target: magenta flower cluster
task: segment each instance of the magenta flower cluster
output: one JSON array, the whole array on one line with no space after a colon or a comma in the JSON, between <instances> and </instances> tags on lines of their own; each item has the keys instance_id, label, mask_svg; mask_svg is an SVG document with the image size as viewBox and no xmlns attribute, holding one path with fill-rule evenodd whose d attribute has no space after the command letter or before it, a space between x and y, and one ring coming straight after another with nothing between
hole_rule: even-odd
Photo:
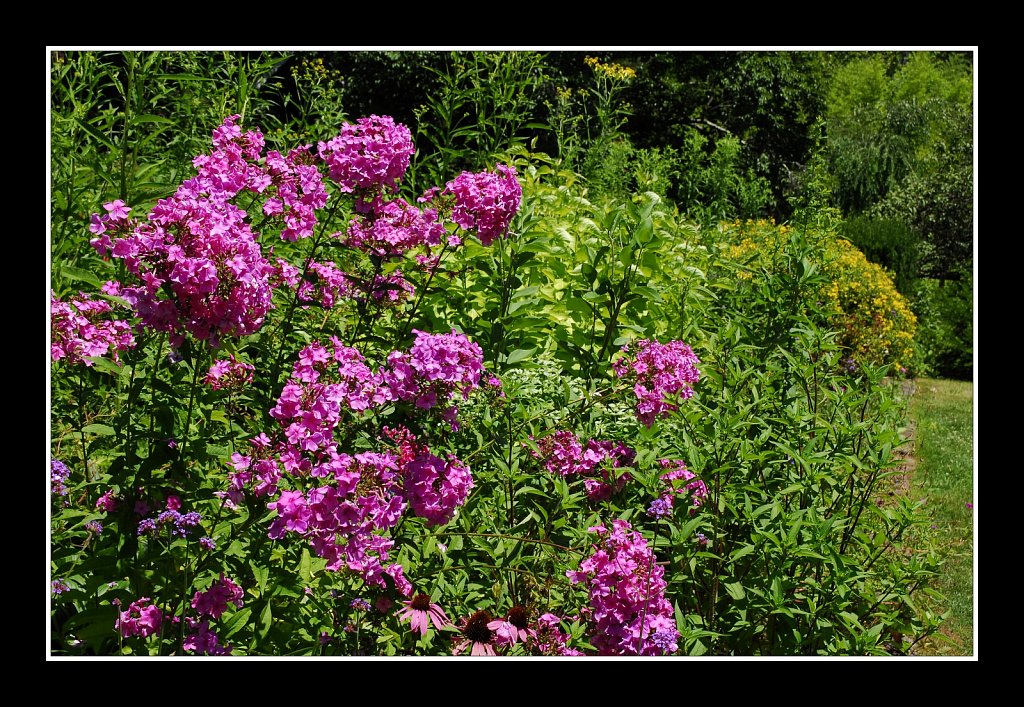
<instances>
[{"instance_id":1,"label":"magenta flower cluster","mask_svg":"<svg viewBox=\"0 0 1024 707\"><path fill-rule=\"evenodd\" d=\"M545 613L538 617L535 641L537 651L546 656L585 656L583 652L569 646L570 634L563 630L561 626L562 619L553 613Z\"/></svg>"},{"instance_id":2,"label":"magenta flower cluster","mask_svg":"<svg viewBox=\"0 0 1024 707\"><path fill-rule=\"evenodd\" d=\"M431 209L422 210L397 197L388 201L377 200L371 205L368 213L351 221L348 229L342 240L348 245L381 258L401 257L408 251L421 246L435 246L441 244L447 230L438 220L437 210Z\"/></svg>"},{"instance_id":3,"label":"magenta flower cluster","mask_svg":"<svg viewBox=\"0 0 1024 707\"><path fill-rule=\"evenodd\" d=\"M345 192L363 191L368 193L393 188L409 168L411 157L415 150L409 129L388 116L372 115L358 120L353 124L347 123L342 126L340 134L328 141L318 143L318 154L328 167L330 178Z\"/></svg>"},{"instance_id":4,"label":"magenta flower cluster","mask_svg":"<svg viewBox=\"0 0 1024 707\"><path fill-rule=\"evenodd\" d=\"M329 199L321 174L315 163L317 158L310 150L310 145L293 149L286 157L276 150L268 151L264 165L265 173L259 177L261 185L265 181L268 186L265 192L268 196L263 206L264 215L281 220L281 239L292 242L312 236L317 222L316 210L324 207Z\"/></svg>"},{"instance_id":5,"label":"magenta flower cluster","mask_svg":"<svg viewBox=\"0 0 1024 707\"><path fill-rule=\"evenodd\" d=\"M462 462L450 454L446 461L432 454L427 446L417 443L416 439L406 428L385 428L385 434L398 445L399 453L398 460L402 476L402 493L415 514L426 519L428 526L441 525L451 520L457 509L464 504L473 485L471 472Z\"/></svg>"},{"instance_id":6,"label":"magenta flower cluster","mask_svg":"<svg viewBox=\"0 0 1024 707\"><path fill-rule=\"evenodd\" d=\"M483 368L481 350L460 334L434 335L416 331L416 342L408 352L392 352L379 372L371 369L360 352L331 337L328 346L317 342L301 350L290 377L270 414L283 428L276 442L262 434L252 441L252 455L234 454L230 489L225 496L237 503L248 487L258 496L274 496L267 505L277 513L267 534L277 540L292 532L308 539L317 554L328 560L328 570L348 569L359 573L367 584L386 587L389 581L402 592L412 591L399 563L387 564L394 543L387 535L408 508L432 525L449 521L472 489L472 477L467 467L455 457L440 459L403 428L383 430L399 449L350 455L339 450L335 432L348 416L397 401L413 402L419 408L448 405L449 397L465 396L478 385ZM306 478L325 480L326 484L303 490L278 489L283 479L294 483ZM455 407L444 407L445 415Z\"/></svg>"},{"instance_id":7,"label":"magenta flower cluster","mask_svg":"<svg viewBox=\"0 0 1024 707\"><path fill-rule=\"evenodd\" d=\"M703 504L708 494L707 486L702 480L696 479L696 475L688 469L684 462L675 460L659 460L660 467L669 470L660 477L666 486L666 490L660 495L659 500L671 508L674 497L678 495L684 496L688 494L691 496L691 515ZM672 484L679 479L689 482L685 484Z\"/></svg>"},{"instance_id":8,"label":"magenta flower cluster","mask_svg":"<svg viewBox=\"0 0 1024 707\"><path fill-rule=\"evenodd\" d=\"M255 369L253 365L237 361L233 353L229 358L216 360L211 366L204 380L213 390L224 390L234 392L242 390L252 382Z\"/></svg>"},{"instance_id":9,"label":"magenta flower cluster","mask_svg":"<svg viewBox=\"0 0 1024 707\"><path fill-rule=\"evenodd\" d=\"M244 594L241 587L221 573L219 579L213 582L206 591L196 591L190 605L202 616L208 616L217 621L227 609L228 604L233 604L238 608L242 608Z\"/></svg>"},{"instance_id":10,"label":"magenta flower cluster","mask_svg":"<svg viewBox=\"0 0 1024 707\"><path fill-rule=\"evenodd\" d=\"M583 477L587 497L593 501L605 500L621 490L632 477L629 472L616 473L615 469L631 466L636 452L627 445L609 440L588 440L584 446L572 431L559 430L537 441L538 451L533 452L534 456L542 460L547 471L566 477Z\"/></svg>"},{"instance_id":11,"label":"magenta flower cluster","mask_svg":"<svg viewBox=\"0 0 1024 707\"><path fill-rule=\"evenodd\" d=\"M522 191L515 168L508 165L497 165L495 172L470 173L464 172L454 180L447 183L442 195L454 194L455 201L451 217L458 226L467 231L474 230L483 245L488 246L497 238L503 237L507 232L512 218L518 211L521 205Z\"/></svg>"},{"instance_id":12,"label":"magenta flower cluster","mask_svg":"<svg viewBox=\"0 0 1024 707\"><path fill-rule=\"evenodd\" d=\"M91 298L83 293L67 302L61 300L51 290L50 315L51 339L50 348L52 361L64 360L71 364L83 363L87 366L93 366L88 357L101 357L110 354L115 361L119 360L118 353L135 347L135 340L128 322L107 317L114 307L109 301Z\"/></svg>"},{"instance_id":13,"label":"magenta flower cluster","mask_svg":"<svg viewBox=\"0 0 1024 707\"><path fill-rule=\"evenodd\" d=\"M613 362L613 368L617 375L632 384L637 401L636 406L637 419L649 428L657 418L664 417L679 407L670 400L670 396L678 396L687 399L693 396L692 385L699 380L698 358L689 346L680 341L672 341L667 344L645 339L635 343L635 355L630 355L631 345L624 346L622 350L623 356Z\"/></svg>"},{"instance_id":14,"label":"magenta flower cluster","mask_svg":"<svg viewBox=\"0 0 1024 707\"><path fill-rule=\"evenodd\" d=\"M139 636L144 638L159 632L164 619L163 610L150 603L150 597L142 597L130 604L127 610L120 612L114 627L125 637Z\"/></svg>"},{"instance_id":15,"label":"magenta flower cluster","mask_svg":"<svg viewBox=\"0 0 1024 707\"><path fill-rule=\"evenodd\" d=\"M408 353L394 352L387 356L388 369L385 373L385 381L396 399L414 403L416 407L427 410L438 407L442 417L453 429L457 429L457 407L449 404L455 398L467 399L472 390L479 388L481 376L484 372L482 348L454 330L448 334L431 334L413 329L416 339Z\"/></svg>"},{"instance_id":16,"label":"magenta flower cluster","mask_svg":"<svg viewBox=\"0 0 1024 707\"><path fill-rule=\"evenodd\" d=\"M105 217L94 217L92 230L97 236L91 243L100 253L124 260L127 270L141 282L137 286L125 286L119 294L133 305L144 326L171 334L173 346L179 346L187 333L216 347L224 336L244 336L258 330L271 306L270 278L274 268L266 261L246 219L247 213L228 201L244 189L261 193L271 182L263 168L256 163L264 144L259 132L242 133L235 123L239 116L230 116L214 133L214 152L194 159L199 174L183 182L172 197L157 202L144 221L129 221L127 208L111 209ZM112 241L106 231L118 237Z\"/></svg>"},{"instance_id":17,"label":"magenta flower cluster","mask_svg":"<svg viewBox=\"0 0 1024 707\"><path fill-rule=\"evenodd\" d=\"M577 571L570 570L566 573L571 583L585 585L589 594L591 642L601 655L658 655L677 651L678 630L675 626L673 608L664 595L667 584L664 578L664 568L654 561L653 553L640 533L632 530L628 521L615 519L611 533L603 526L590 528L601 536L593 554L582 562ZM655 640L651 637L662 634Z\"/></svg>"},{"instance_id":18,"label":"magenta flower cluster","mask_svg":"<svg viewBox=\"0 0 1024 707\"><path fill-rule=\"evenodd\" d=\"M185 623L192 632L186 635L182 644L182 648L197 655L220 656L230 655L233 647L221 645L217 633L210 628L209 620L186 617Z\"/></svg>"}]
</instances>

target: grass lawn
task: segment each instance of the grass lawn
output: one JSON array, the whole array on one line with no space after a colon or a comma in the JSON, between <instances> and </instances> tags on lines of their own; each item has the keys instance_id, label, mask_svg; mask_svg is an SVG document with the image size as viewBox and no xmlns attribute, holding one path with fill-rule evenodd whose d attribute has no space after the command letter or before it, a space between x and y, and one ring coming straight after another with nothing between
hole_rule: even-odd
<instances>
[{"instance_id":1,"label":"grass lawn","mask_svg":"<svg viewBox=\"0 0 1024 707\"><path fill-rule=\"evenodd\" d=\"M943 656L975 656L974 631L974 565L976 494L974 479L974 385L970 382L924 378L916 380L916 390L911 402L910 415L916 422L915 443L916 469L913 475L911 494L926 501L925 510L931 517L930 531L945 561L936 587L946 598L936 609L949 613L938 634L923 640L915 652L920 655Z\"/></svg>"}]
</instances>

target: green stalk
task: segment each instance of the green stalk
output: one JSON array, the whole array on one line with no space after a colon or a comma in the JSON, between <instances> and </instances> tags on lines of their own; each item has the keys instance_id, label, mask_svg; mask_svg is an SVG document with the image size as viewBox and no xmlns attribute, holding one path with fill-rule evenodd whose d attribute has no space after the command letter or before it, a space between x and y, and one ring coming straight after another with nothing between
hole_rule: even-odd
<instances>
[{"instance_id":1,"label":"green stalk","mask_svg":"<svg viewBox=\"0 0 1024 707\"><path fill-rule=\"evenodd\" d=\"M79 402L78 406L79 431L81 442L84 474L86 482L90 481L89 474L89 463L86 439L84 430L85 424L84 412L85 408L86 393L85 378L84 373L79 372L78 378L79 382Z\"/></svg>"},{"instance_id":2,"label":"green stalk","mask_svg":"<svg viewBox=\"0 0 1024 707\"><path fill-rule=\"evenodd\" d=\"M189 398L187 409L185 425L182 442L179 448L179 459L184 469L186 454L189 444L189 440L192 414L196 397L196 392L202 354L197 354L193 360L193 375L190 387Z\"/></svg>"},{"instance_id":3,"label":"green stalk","mask_svg":"<svg viewBox=\"0 0 1024 707\"><path fill-rule=\"evenodd\" d=\"M447 241L442 247L435 265L431 270L427 280L422 289L421 289L413 306L410 310L402 326L401 332L396 342L396 345L406 338L410 330L413 317L428 290L431 283L440 268L443 258L448 247Z\"/></svg>"}]
</instances>

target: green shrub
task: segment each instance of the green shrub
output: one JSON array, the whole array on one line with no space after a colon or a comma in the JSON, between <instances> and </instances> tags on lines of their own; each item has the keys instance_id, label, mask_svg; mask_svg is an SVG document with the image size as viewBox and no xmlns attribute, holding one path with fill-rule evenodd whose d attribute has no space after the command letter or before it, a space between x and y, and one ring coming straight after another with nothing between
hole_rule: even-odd
<instances>
[{"instance_id":1,"label":"green shrub","mask_svg":"<svg viewBox=\"0 0 1024 707\"><path fill-rule=\"evenodd\" d=\"M876 219L864 216L849 218L842 226L843 235L861 251L873 263L877 263L891 272L897 289L906 296L910 295L918 273L919 245L917 236L907 225L899 221L886 219Z\"/></svg>"},{"instance_id":2,"label":"green shrub","mask_svg":"<svg viewBox=\"0 0 1024 707\"><path fill-rule=\"evenodd\" d=\"M919 322L917 342L924 375L970 380L973 374L973 275L966 271L961 279L943 281L922 278L918 281L913 303Z\"/></svg>"},{"instance_id":3,"label":"green shrub","mask_svg":"<svg viewBox=\"0 0 1024 707\"><path fill-rule=\"evenodd\" d=\"M808 251L808 262L801 266L806 272L816 271L824 276L801 290L799 295L809 305L814 304L819 325L830 325L838 334L837 343L845 350L844 365L851 367L863 364L889 365L898 372L915 366L913 339L917 321L908 301L895 288L891 275L880 266L869 262L861 252L848 241L818 230L802 233L787 225L777 225L770 221L760 220L721 224L717 235L726 244L729 257L745 265L747 269L738 271L737 277L764 286L766 273L773 275L785 266L787 252L794 237L798 234L814 246Z\"/></svg>"}]
</instances>

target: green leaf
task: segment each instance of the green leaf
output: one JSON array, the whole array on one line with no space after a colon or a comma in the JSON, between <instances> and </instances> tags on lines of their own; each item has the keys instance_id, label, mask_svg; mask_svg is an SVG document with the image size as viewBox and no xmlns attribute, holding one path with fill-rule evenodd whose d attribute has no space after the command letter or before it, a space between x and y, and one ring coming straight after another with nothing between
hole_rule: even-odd
<instances>
[{"instance_id":1,"label":"green leaf","mask_svg":"<svg viewBox=\"0 0 1024 707\"><path fill-rule=\"evenodd\" d=\"M111 374L119 377L124 371L123 367L119 365L110 359L102 357L84 357L84 359L92 362L94 369L102 372Z\"/></svg>"},{"instance_id":2,"label":"green leaf","mask_svg":"<svg viewBox=\"0 0 1024 707\"><path fill-rule=\"evenodd\" d=\"M227 618L222 627L222 634L224 638L230 637L244 627L252 614L252 610L247 606L235 612L228 620Z\"/></svg>"},{"instance_id":3,"label":"green leaf","mask_svg":"<svg viewBox=\"0 0 1024 707\"><path fill-rule=\"evenodd\" d=\"M724 585L730 597L736 600L741 600L745 598L745 592L741 582L735 582L733 583L725 583Z\"/></svg>"},{"instance_id":4,"label":"green leaf","mask_svg":"<svg viewBox=\"0 0 1024 707\"><path fill-rule=\"evenodd\" d=\"M272 613L271 602L268 600L264 609L261 614L256 633L260 641L265 640L269 632L272 625L272 621L273 617Z\"/></svg>"},{"instance_id":5,"label":"green leaf","mask_svg":"<svg viewBox=\"0 0 1024 707\"><path fill-rule=\"evenodd\" d=\"M92 272L79 268L65 265L58 268L57 274L72 280L85 282L99 289L103 286L103 282Z\"/></svg>"},{"instance_id":6,"label":"green leaf","mask_svg":"<svg viewBox=\"0 0 1024 707\"><path fill-rule=\"evenodd\" d=\"M517 349L511 352L506 359L505 363L509 365L522 361L533 355L537 349L535 347L530 349Z\"/></svg>"},{"instance_id":7,"label":"green leaf","mask_svg":"<svg viewBox=\"0 0 1024 707\"><path fill-rule=\"evenodd\" d=\"M734 562L739 559L753 552L755 548L752 544L747 544L734 551L730 556L730 560Z\"/></svg>"},{"instance_id":8,"label":"green leaf","mask_svg":"<svg viewBox=\"0 0 1024 707\"><path fill-rule=\"evenodd\" d=\"M173 124L174 121L166 117L149 114L139 115L132 118L131 123L133 125L148 123L158 123Z\"/></svg>"},{"instance_id":9,"label":"green leaf","mask_svg":"<svg viewBox=\"0 0 1024 707\"><path fill-rule=\"evenodd\" d=\"M303 548L298 569L299 576L303 579L304 582L309 583L312 577L311 564L311 557L307 548Z\"/></svg>"},{"instance_id":10,"label":"green leaf","mask_svg":"<svg viewBox=\"0 0 1024 707\"><path fill-rule=\"evenodd\" d=\"M269 569L267 568L258 566L251 560L249 564L252 570L258 586L260 595L265 593L269 575Z\"/></svg>"},{"instance_id":11,"label":"green leaf","mask_svg":"<svg viewBox=\"0 0 1024 707\"><path fill-rule=\"evenodd\" d=\"M99 436L106 436L113 435L115 432L114 428L108 425L98 423L94 423L84 427L82 431L89 434L93 434Z\"/></svg>"}]
</instances>

